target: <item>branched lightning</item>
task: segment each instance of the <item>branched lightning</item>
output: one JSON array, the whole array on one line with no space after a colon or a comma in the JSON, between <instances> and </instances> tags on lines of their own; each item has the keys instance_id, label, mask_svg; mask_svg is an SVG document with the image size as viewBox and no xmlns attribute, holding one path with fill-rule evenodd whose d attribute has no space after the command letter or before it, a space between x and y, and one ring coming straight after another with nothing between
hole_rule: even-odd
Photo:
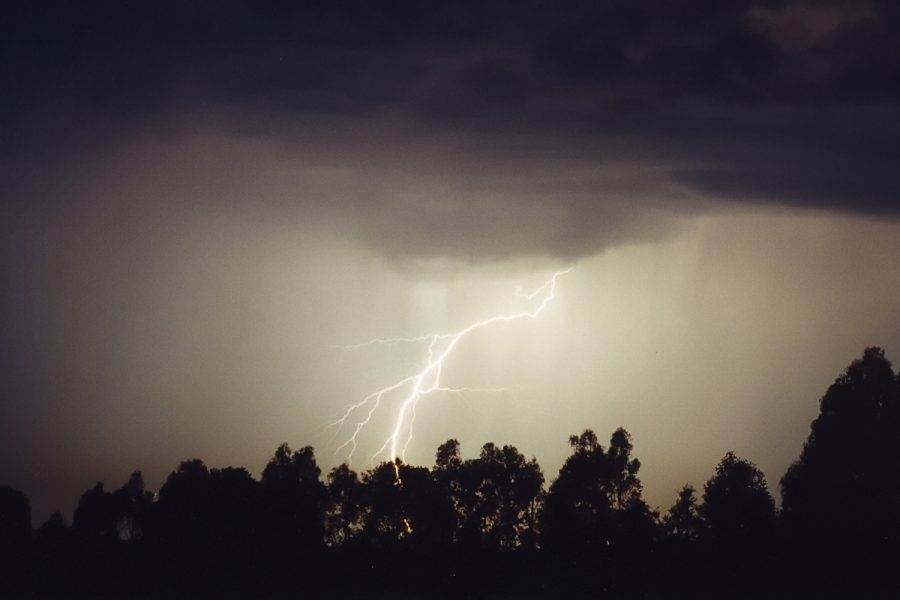
<instances>
[{"instance_id":1,"label":"branched lightning","mask_svg":"<svg viewBox=\"0 0 900 600\"><path fill-rule=\"evenodd\" d=\"M498 323L537 318L554 298L558 278L571 271L572 267L555 273L541 286L529 294L516 290L515 297L536 304L528 310L497 315L473 323L458 331L451 333L433 333L412 337L376 338L362 343L339 347L346 350L355 350L375 345L410 344L426 343L426 359L424 365L419 371L368 395L358 402L349 406L340 417L325 428L334 430L333 440L347 426L352 424L353 430L347 439L336 448L335 456L347 448L347 462L351 462L357 447L358 436L370 423L388 396L403 389L409 389L397 409L392 430L379 449L369 457L371 463L379 456L387 453L388 459L393 461L397 484L401 483L397 458L404 460L406 452L412 440L417 406L421 398L435 393L500 392L509 391L505 388L448 387L441 384L445 360L449 357L463 338L474 331Z\"/></svg>"}]
</instances>

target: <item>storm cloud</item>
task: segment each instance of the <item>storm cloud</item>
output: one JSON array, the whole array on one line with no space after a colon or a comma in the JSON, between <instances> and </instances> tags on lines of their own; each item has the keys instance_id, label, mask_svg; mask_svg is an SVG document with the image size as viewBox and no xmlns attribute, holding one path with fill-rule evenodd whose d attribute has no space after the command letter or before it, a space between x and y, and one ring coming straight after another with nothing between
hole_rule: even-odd
<instances>
[{"instance_id":1,"label":"storm cloud","mask_svg":"<svg viewBox=\"0 0 900 600\"><path fill-rule=\"evenodd\" d=\"M123 154L134 158L122 173L143 179L167 161L202 164L164 191L183 203L247 202L229 182L235 169L261 183L252 190L260 210L295 214L299 222L332 223L395 260L426 256L476 261L525 255L587 256L614 244L658 238L678 226L678 220L734 203L760 203L894 216L900 209L900 185L896 176L900 50L895 33L899 14L893 2L696 1L682 3L602 1L553 6L542 2L361 2L67 3L13 4L7 11L2 38L4 180L30 202L54 202L38 182L49 172L72 171L72 149L80 155L78 170L89 175ZM521 223L515 232L501 226L513 212ZM128 203L128 193L109 201ZM104 192L81 185L88 195ZM217 148L202 151L212 137Z\"/></svg>"}]
</instances>

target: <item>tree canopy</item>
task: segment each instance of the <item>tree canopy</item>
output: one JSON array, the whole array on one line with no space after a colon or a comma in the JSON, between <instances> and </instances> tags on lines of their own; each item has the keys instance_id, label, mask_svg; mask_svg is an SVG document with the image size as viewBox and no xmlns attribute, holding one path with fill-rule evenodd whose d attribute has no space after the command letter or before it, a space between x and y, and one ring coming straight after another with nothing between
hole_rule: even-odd
<instances>
[{"instance_id":1,"label":"tree canopy","mask_svg":"<svg viewBox=\"0 0 900 600\"><path fill-rule=\"evenodd\" d=\"M720 594L898 590L892 574L900 543L900 476L898 471L900 380L881 349L869 348L846 368L824 394L800 456L781 480L782 510L777 510L763 473L752 461L727 451L700 493L690 483L678 490L665 516L645 503L632 436L623 428L614 429L604 446L591 428L569 438L571 452L547 488L540 464L511 445L484 444L473 458L465 458L459 442L451 438L437 448L433 468L386 461L358 473L344 463L323 476L312 447L278 446L258 479L241 467L210 468L200 459L185 460L168 476L156 495L147 490L139 470L112 492L99 482L81 496L70 528L58 512L34 531L27 497L10 487L0 487L0 591L8 595L117 597L122 595L277 596L300 590L315 596L428 595L459 597L477 592L491 597L585 597L702 592Z\"/></svg>"},{"instance_id":2,"label":"tree canopy","mask_svg":"<svg viewBox=\"0 0 900 600\"><path fill-rule=\"evenodd\" d=\"M803 556L809 557L798 565L810 581L823 582L826 588L850 578L845 575L851 573L856 581L879 585L893 569L892 558L900 555L900 467L900 379L881 348L866 348L861 358L854 361L839 375L820 400L820 413L813 422L799 459L791 465L781 481L783 515L792 535L803 545Z\"/></svg>"}]
</instances>

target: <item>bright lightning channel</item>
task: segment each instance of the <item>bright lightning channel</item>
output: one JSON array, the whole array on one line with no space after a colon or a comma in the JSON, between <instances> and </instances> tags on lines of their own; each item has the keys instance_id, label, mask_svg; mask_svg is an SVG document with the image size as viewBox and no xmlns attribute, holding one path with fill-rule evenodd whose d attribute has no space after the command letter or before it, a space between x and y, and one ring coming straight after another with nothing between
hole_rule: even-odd
<instances>
[{"instance_id":1,"label":"bright lightning channel","mask_svg":"<svg viewBox=\"0 0 900 600\"><path fill-rule=\"evenodd\" d=\"M516 289L515 297L536 303L531 310L496 315L471 324L460 330L452 333L431 333L414 337L376 338L362 343L340 347L349 351L377 345L426 343L427 353L425 364L419 371L401 379L368 395L358 402L349 406L341 417L328 425L326 429L336 428L333 438L357 416L352 434L335 449L335 457L344 449L348 449L347 461L349 465L357 448L358 436L369 424L389 395L408 388L407 394L397 410L392 431L378 450L368 458L372 464L378 456L388 453L388 459L393 461L398 484L400 480L397 458L404 461L406 452L413 438L413 431L416 418L416 408L421 398L434 393L498 392L509 391L504 388L492 388L446 387L441 384L445 360L449 357L463 338L474 331L497 323L537 318L555 297L557 279L571 271L571 268L555 272L542 286L528 294Z\"/></svg>"}]
</instances>

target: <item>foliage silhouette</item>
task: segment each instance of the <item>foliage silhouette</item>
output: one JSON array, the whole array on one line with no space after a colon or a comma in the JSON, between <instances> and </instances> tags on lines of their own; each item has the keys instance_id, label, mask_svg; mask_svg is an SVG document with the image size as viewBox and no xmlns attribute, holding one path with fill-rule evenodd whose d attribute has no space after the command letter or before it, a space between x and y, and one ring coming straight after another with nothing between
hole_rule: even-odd
<instances>
[{"instance_id":1,"label":"foliage silhouette","mask_svg":"<svg viewBox=\"0 0 900 600\"><path fill-rule=\"evenodd\" d=\"M882 349L873 347L865 350L862 358L853 361L828 389L820 402L820 413L814 421L798 461L791 465L781 481L784 523L798 547L796 567L803 573L802 586L808 589L827 590L879 589L892 581L895 558L900 554L900 389L900 383Z\"/></svg>"},{"instance_id":2,"label":"foliage silhouette","mask_svg":"<svg viewBox=\"0 0 900 600\"><path fill-rule=\"evenodd\" d=\"M74 513L73 527L78 535L96 542L108 542L116 540L126 540L140 539L143 532L143 522L147 515L152 501L152 494L145 491L142 474L136 470L122 487L111 493L105 493L103 483L97 483L95 487L83 494Z\"/></svg>"},{"instance_id":3,"label":"foliage silhouette","mask_svg":"<svg viewBox=\"0 0 900 600\"><path fill-rule=\"evenodd\" d=\"M536 541L530 533L534 531L538 505L544 479L540 467L535 459L528 460L513 446L498 447L492 443L484 444L478 458L464 461L459 458L459 447L455 440L450 440L439 448L435 468L435 477L444 492L451 500L455 513L456 529L454 540L467 546L484 547L496 550L510 550L523 546L534 546Z\"/></svg>"},{"instance_id":4,"label":"foliage silhouette","mask_svg":"<svg viewBox=\"0 0 900 600\"><path fill-rule=\"evenodd\" d=\"M678 498L662 521L667 536L672 539L684 543L692 543L698 541L703 525L703 520L700 515L695 488L687 483L678 493Z\"/></svg>"},{"instance_id":5,"label":"foliage silhouette","mask_svg":"<svg viewBox=\"0 0 900 600\"><path fill-rule=\"evenodd\" d=\"M568 578L571 582L582 582L576 590L581 593L596 593L615 589L619 579L629 579L631 571L646 568L644 562L652 551L657 533L657 514L642 500L642 486L637 476L640 466L639 460L631 457L632 445L630 435L621 427L611 435L609 449L604 449L593 431L587 430L569 440L574 452L566 461L548 491L541 519L542 544L572 570Z\"/></svg>"},{"instance_id":6,"label":"foliage silhouette","mask_svg":"<svg viewBox=\"0 0 900 600\"><path fill-rule=\"evenodd\" d=\"M9 593L20 590L29 580L27 571L29 567L27 559L30 550L31 524L31 508L27 497L22 493L8 486L0 486L0 592Z\"/></svg>"},{"instance_id":7,"label":"foliage silhouette","mask_svg":"<svg viewBox=\"0 0 900 600\"><path fill-rule=\"evenodd\" d=\"M324 520L327 503L327 488L320 480L321 471L317 464L312 447L308 446L293 452L287 444L282 444L264 469L260 482L261 515L260 520L261 534L264 540L265 559L270 570L270 579L280 584L299 580L307 583L316 576L317 566L315 560L324 544ZM300 573L295 565L302 562L308 567Z\"/></svg>"},{"instance_id":8,"label":"foliage silhouette","mask_svg":"<svg viewBox=\"0 0 900 600\"><path fill-rule=\"evenodd\" d=\"M899 589L892 568L900 549L900 382L881 349L867 348L828 388L801 454L781 480L783 510L778 512L764 476L753 463L728 451L704 486L701 499L688 483L663 518L644 501L631 436L623 429L614 430L605 448L591 429L570 438L572 452L545 492L542 468L513 447L486 443L475 458L463 459L459 442L452 438L438 447L432 469L387 461L359 474L342 464L323 477L312 448L277 447L258 480L243 468L208 468L199 458L182 462L155 495L146 490L139 471L111 493L100 482L81 496L70 528L58 512L33 532L28 498L10 487L0 487L0 594L4 597L175 597L422 597L574 597L661 595L832 592L895 596Z\"/></svg>"},{"instance_id":9,"label":"foliage silhouette","mask_svg":"<svg viewBox=\"0 0 900 600\"><path fill-rule=\"evenodd\" d=\"M361 533L363 527L364 515L361 505L362 501L360 482L358 474L349 468L345 463L331 470L327 477L327 493L328 503L325 515L326 546L335 547L349 543Z\"/></svg>"},{"instance_id":10,"label":"foliage silhouette","mask_svg":"<svg viewBox=\"0 0 900 600\"><path fill-rule=\"evenodd\" d=\"M714 476L704 485L703 504L698 509L703 521L700 538L704 545L706 561L712 566L708 583L713 589L734 592L757 592L765 590L766 580L758 574L765 572L776 521L775 505L762 472L750 461L739 458L732 452L728 452L718 464Z\"/></svg>"},{"instance_id":11,"label":"foliage silhouette","mask_svg":"<svg viewBox=\"0 0 900 600\"><path fill-rule=\"evenodd\" d=\"M663 533L659 555L659 585L661 589L684 592L696 591L697 565L701 563L699 543L704 527L704 521L700 513L696 491L692 485L686 483L677 494L677 498L661 522Z\"/></svg>"}]
</instances>

